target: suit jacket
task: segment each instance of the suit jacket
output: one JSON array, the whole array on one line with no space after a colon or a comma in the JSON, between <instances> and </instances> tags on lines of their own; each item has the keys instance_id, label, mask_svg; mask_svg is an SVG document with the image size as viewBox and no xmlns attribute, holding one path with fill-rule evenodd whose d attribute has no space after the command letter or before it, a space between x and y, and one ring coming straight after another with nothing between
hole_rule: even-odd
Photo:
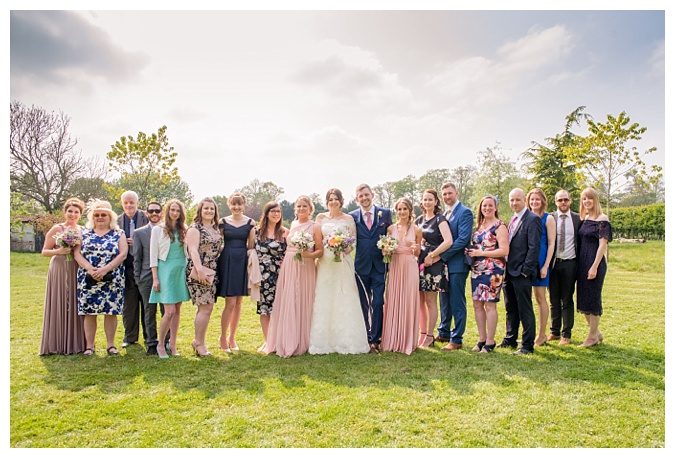
<instances>
[{"instance_id":1,"label":"suit jacket","mask_svg":"<svg viewBox=\"0 0 675 458\"><path fill-rule=\"evenodd\" d=\"M349 213L354 219L356 227L357 237L357 244L354 264L356 272L360 275L369 275L373 269L377 272L383 274L385 273L385 265L383 261L383 256L381 251L377 246L380 236L386 235L387 229L392 223L391 211L377 206L373 206L375 217L371 229L368 229L362 217L360 208Z\"/></svg>"},{"instance_id":2,"label":"suit jacket","mask_svg":"<svg viewBox=\"0 0 675 458\"><path fill-rule=\"evenodd\" d=\"M134 216L135 222L135 226L137 229L142 227L148 224L149 220L143 211L138 210ZM133 254L131 249L124 263L126 268L126 272L130 275L133 270ZM129 237L130 235L126 229L124 222L125 215L126 214L122 213L117 220L120 229L124 231L126 236Z\"/></svg>"},{"instance_id":3,"label":"suit jacket","mask_svg":"<svg viewBox=\"0 0 675 458\"><path fill-rule=\"evenodd\" d=\"M462 273L468 271L469 267L464 261L464 251L470 244L472 239L473 221L473 214L470 209L459 202L448 220L453 240L452 246L440 255L441 259L446 263L449 273Z\"/></svg>"},{"instance_id":4,"label":"suit jacket","mask_svg":"<svg viewBox=\"0 0 675 458\"><path fill-rule=\"evenodd\" d=\"M132 237L133 241L133 257L134 277L137 283L147 276L152 276L151 270L149 265L151 233L153 226L152 224L147 224L144 226L135 230Z\"/></svg>"},{"instance_id":5,"label":"suit jacket","mask_svg":"<svg viewBox=\"0 0 675 458\"><path fill-rule=\"evenodd\" d=\"M541 242L542 227L541 220L538 216L529 210L525 210L523 214L522 219L511 238L509 251L506 268L508 274L512 276L517 276L524 275L533 279L535 278L539 270L538 260Z\"/></svg>"},{"instance_id":6,"label":"suit jacket","mask_svg":"<svg viewBox=\"0 0 675 458\"><path fill-rule=\"evenodd\" d=\"M574 212L570 212L571 215L574 234L576 256L579 257L579 248L580 244L578 239L579 229L581 222L580 215ZM557 246L558 242L558 238L556 235L556 240L553 258L551 264L551 270L554 266L556 261ZM557 211L551 213L556 223L556 229L557 227L559 215Z\"/></svg>"}]
</instances>

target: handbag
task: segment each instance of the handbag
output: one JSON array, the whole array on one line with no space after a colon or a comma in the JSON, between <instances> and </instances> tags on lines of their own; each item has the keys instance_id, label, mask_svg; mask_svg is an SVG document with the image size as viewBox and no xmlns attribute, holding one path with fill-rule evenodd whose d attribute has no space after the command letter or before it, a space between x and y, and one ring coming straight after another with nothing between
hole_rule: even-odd
<instances>
[{"instance_id":1,"label":"handbag","mask_svg":"<svg viewBox=\"0 0 675 458\"><path fill-rule=\"evenodd\" d=\"M207 286L211 286L213 283L215 277L216 271L212 269L202 266L203 271L205 274L205 278L204 282L200 282L199 279L196 268L195 269L194 265L190 272L189 277L192 280L206 285Z\"/></svg>"},{"instance_id":2,"label":"handbag","mask_svg":"<svg viewBox=\"0 0 675 458\"><path fill-rule=\"evenodd\" d=\"M103 276L101 280L97 280L88 273L85 276L85 281L88 286L91 286L99 282L112 282L113 278L113 272L109 272Z\"/></svg>"}]
</instances>

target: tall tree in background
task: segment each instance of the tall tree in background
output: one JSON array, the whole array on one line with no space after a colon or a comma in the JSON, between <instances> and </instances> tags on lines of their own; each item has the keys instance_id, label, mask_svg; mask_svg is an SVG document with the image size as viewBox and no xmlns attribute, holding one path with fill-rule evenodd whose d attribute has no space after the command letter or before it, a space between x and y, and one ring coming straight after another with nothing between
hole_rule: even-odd
<instances>
[{"instance_id":1,"label":"tall tree in background","mask_svg":"<svg viewBox=\"0 0 675 458\"><path fill-rule=\"evenodd\" d=\"M417 188L420 192L425 189L434 189L440 192L441 187L444 183L448 182L450 175L449 169L445 168L438 169L430 169L419 178Z\"/></svg>"},{"instance_id":2,"label":"tall tree in background","mask_svg":"<svg viewBox=\"0 0 675 458\"><path fill-rule=\"evenodd\" d=\"M580 124L581 119L589 119L589 115L582 113L586 106L580 106L567 116L563 132L555 135L555 137L546 138L543 144L536 142L532 142L533 146L520 155L526 160L526 170L531 177L531 187L540 187L548 197L548 210L553 212L556 208L553 198L559 189L568 189L576 208L579 203L577 198L579 194L577 174L577 165L569 157L565 150L576 142L576 137L571 128Z\"/></svg>"},{"instance_id":3,"label":"tall tree in background","mask_svg":"<svg viewBox=\"0 0 675 458\"><path fill-rule=\"evenodd\" d=\"M640 152L636 143L640 141L647 127L640 127L638 123L632 123L629 117L625 112L621 112L618 117L607 115L607 123L602 123L587 119L588 135L583 137L577 136L572 144L564 148L570 160L580 167L586 182L600 191L604 191L602 196L606 204L606 213L609 217L611 203L616 194L632 182L627 178L632 176L632 181L639 184L647 182L655 184L661 176L662 167L655 165L648 167L642 159L657 150L655 146Z\"/></svg>"},{"instance_id":4,"label":"tall tree in background","mask_svg":"<svg viewBox=\"0 0 675 458\"><path fill-rule=\"evenodd\" d=\"M77 179L83 176L87 169L87 164L75 149L77 142L68 131L70 118L62 112L54 113L35 106L28 108L18 101L10 103L10 190L18 193L41 204L49 214L59 210L64 201L70 196L70 188Z\"/></svg>"},{"instance_id":5,"label":"tall tree in background","mask_svg":"<svg viewBox=\"0 0 675 458\"><path fill-rule=\"evenodd\" d=\"M473 204L474 189L476 184L477 172L477 168L471 164L467 166L459 166L454 168L450 172L448 181L452 182L459 193L459 198L466 206Z\"/></svg>"},{"instance_id":6,"label":"tall tree in background","mask_svg":"<svg viewBox=\"0 0 675 458\"><path fill-rule=\"evenodd\" d=\"M373 186L374 199L377 205L386 208L393 208L394 204L397 199L395 192L394 182L389 181L379 185Z\"/></svg>"},{"instance_id":7,"label":"tall tree in background","mask_svg":"<svg viewBox=\"0 0 675 458\"><path fill-rule=\"evenodd\" d=\"M475 193L476 198L490 194L498 197L499 203L498 208L501 215L507 215L509 211L508 197L509 193L513 188L524 186L525 180L521 175L515 163L506 156L502 151L502 147L498 144L491 148L489 147L484 151L478 152L476 186Z\"/></svg>"},{"instance_id":8,"label":"tall tree in background","mask_svg":"<svg viewBox=\"0 0 675 458\"><path fill-rule=\"evenodd\" d=\"M180 179L175 162L178 155L170 145L166 133L167 127L162 125L157 134L147 135L140 131L135 138L131 136L122 137L113 145L107 155L109 167L120 174L120 178L109 190L112 199L117 201L124 190L134 190L139 196L139 204L143 209L151 199L164 202L172 198L177 198L189 206L193 198L188 185Z\"/></svg>"},{"instance_id":9,"label":"tall tree in background","mask_svg":"<svg viewBox=\"0 0 675 458\"><path fill-rule=\"evenodd\" d=\"M271 201L276 201L284 193L284 189L270 181L262 182L255 177L248 185L234 191L244 194L247 200L245 214L258 222L261 218L263 209L265 204Z\"/></svg>"}]
</instances>

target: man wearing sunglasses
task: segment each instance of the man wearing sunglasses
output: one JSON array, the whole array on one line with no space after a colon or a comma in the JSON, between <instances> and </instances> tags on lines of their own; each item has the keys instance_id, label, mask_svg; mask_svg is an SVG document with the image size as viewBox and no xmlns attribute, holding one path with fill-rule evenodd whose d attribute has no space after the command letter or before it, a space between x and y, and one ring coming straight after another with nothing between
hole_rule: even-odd
<instances>
[{"instance_id":1,"label":"man wearing sunglasses","mask_svg":"<svg viewBox=\"0 0 675 458\"><path fill-rule=\"evenodd\" d=\"M552 263L549 284L551 323L549 341L559 340L559 345L567 345L571 343L571 334L574 323L574 301L573 296L575 291L578 247L577 238L578 231L581 221L578 213L570 211L571 200L568 190L559 190L555 196L557 211L552 213L557 226L556 246Z\"/></svg>"},{"instance_id":2,"label":"man wearing sunglasses","mask_svg":"<svg viewBox=\"0 0 675 458\"><path fill-rule=\"evenodd\" d=\"M153 201L148 204L146 212L149 222L150 223L134 231L133 236L133 246L132 250L134 258L133 270L135 280L140 292L144 306L144 317L145 341L147 348L146 354L149 356L153 355L157 355L157 346L158 342L157 333L157 303L149 303L149 297L151 292L153 281L152 273L149 265L150 255L150 246L151 232L153 227L161 223L162 219L162 206L159 202ZM163 316L163 307L160 303L160 311Z\"/></svg>"}]
</instances>

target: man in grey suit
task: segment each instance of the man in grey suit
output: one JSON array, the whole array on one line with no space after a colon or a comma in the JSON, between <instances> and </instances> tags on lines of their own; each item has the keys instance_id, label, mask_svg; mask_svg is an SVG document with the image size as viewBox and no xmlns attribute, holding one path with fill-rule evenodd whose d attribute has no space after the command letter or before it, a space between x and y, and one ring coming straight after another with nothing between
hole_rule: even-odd
<instances>
[{"instance_id":1,"label":"man in grey suit","mask_svg":"<svg viewBox=\"0 0 675 458\"><path fill-rule=\"evenodd\" d=\"M552 263L549 284L551 323L549 341L559 340L559 345L567 345L571 343L571 335L574 324L574 296L576 281L578 245L577 236L581 220L579 214L571 211L570 206L572 202L568 190L559 190L555 196L555 202L558 210L552 214L556 222L557 231L555 255Z\"/></svg>"},{"instance_id":2,"label":"man in grey suit","mask_svg":"<svg viewBox=\"0 0 675 458\"><path fill-rule=\"evenodd\" d=\"M129 253L124 262L125 270L125 283L124 306L122 315L124 328L124 336L122 345L124 348L137 342L139 335L139 323L143 324L139 317L144 316L143 305L138 287L134 279L133 260L133 242L132 235L136 228L139 228L148 224L148 218L144 213L138 210L138 195L133 191L125 191L121 197L123 212L118 218L118 224L120 229L124 230L129 249ZM147 339L144 323L143 328L144 339Z\"/></svg>"},{"instance_id":3,"label":"man in grey suit","mask_svg":"<svg viewBox=\"0 0 675 458\"><path fill-rule=\"evenodd\" d=\"M133 268L134 278L139 290L144 306L144 317L143 315L145 342L147 349L146 353L148 356L157 355L157 304L149 302L153 281L152 273L149 265L150 255L150 244L152 228L160 223L162 218L162 206L159 202L153 201L148 204L146 210L149 223L142 227L135 230L132 236L133 242ZM160 303L161 314L163 315L163 307Z\"/></svg>"}]
</instances>

